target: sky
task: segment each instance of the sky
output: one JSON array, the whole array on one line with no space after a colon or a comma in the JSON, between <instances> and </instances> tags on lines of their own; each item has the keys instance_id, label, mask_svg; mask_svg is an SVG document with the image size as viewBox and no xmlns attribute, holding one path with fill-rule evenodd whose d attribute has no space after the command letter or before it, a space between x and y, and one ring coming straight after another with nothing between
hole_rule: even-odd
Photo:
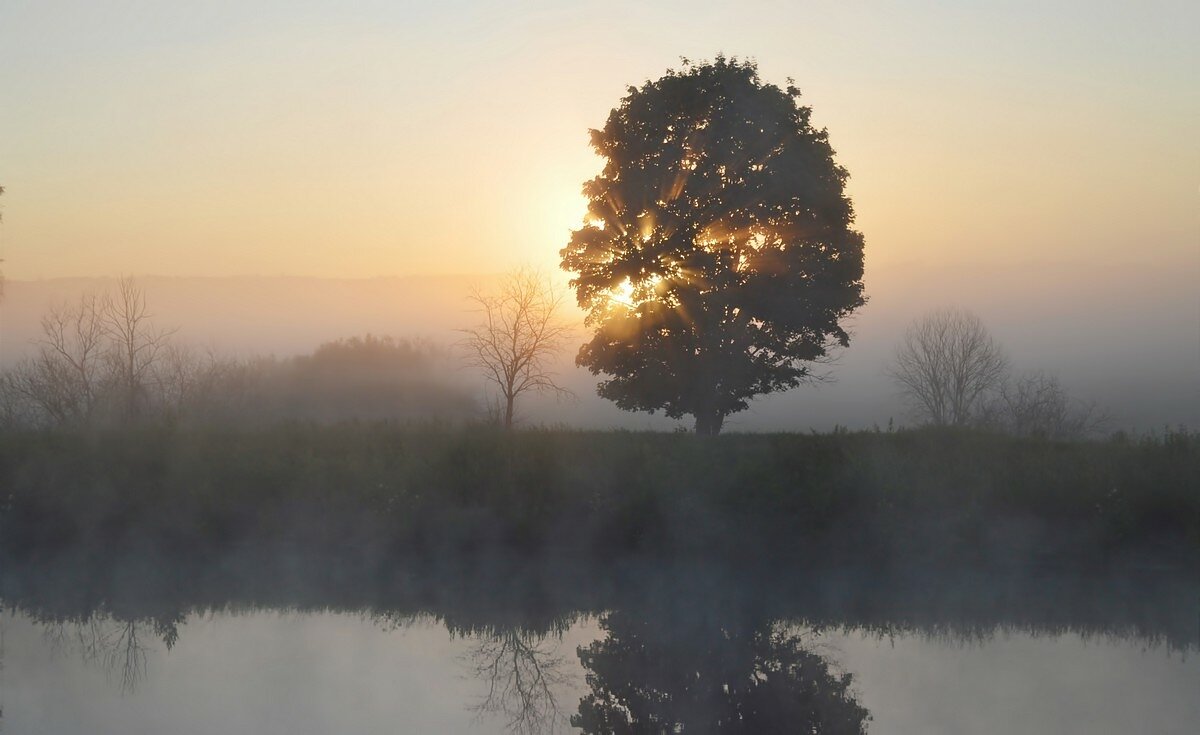
<instances>
[{"instance_id":1,"label":"sky","mask_svg":"<svg viewBox=\"0 0 1200 735\"><path fill-rule=\"evenodd\" d=\"M194 342L237 351L300 353L324 340L368 332L453 337L466 322L464 280L530 264L558 277L559 251L584 215L581 185L603 166L587 142L627 90L682 64L723 54L756 60L763 81L783 85L793 78L850 174L848 187L866 243L866 306L851 319L852 347L839 357L834 384L760 399L733 428L869 426L904 414L884 367L905 325L933 307L955 305L978 312L1021 370L1051 370L1076 397L1110 407L1116 427L1200 422L1200 224L1200 4L1193 2L610 2L232 2L0 0L0 260L9 284L0 319L0 364L28 354L44 309L116 275L143 278L160 319ZM547 408L550 419L576 423L638 421L593 397L596 409ZM581 369L568 377L588 396L596 380Z\"/></svg>"},{"instance_id":2,"label":"sky","mask_svg":"<svg viewBox=\"0 0 1200 735\"><path fill-rule=\"evenodd\" d=\"M155 274L169 276L289 275L343 278L501 271L525 263L552 269L585 208L579 186L602 166L588 146L587 129L600 126L629 86L659 76L683 57L709 59L718 53L757 59L763 80L781 84L793 77L851 175L849 187L867 243L868 285L872 267L900 264L1125 263L1194 268L1200 261L1200 6L1194 3L758 2L442 2L72 2L0 0L0 208L0 253L8 279Z\"/></svg>"}]
</instances>

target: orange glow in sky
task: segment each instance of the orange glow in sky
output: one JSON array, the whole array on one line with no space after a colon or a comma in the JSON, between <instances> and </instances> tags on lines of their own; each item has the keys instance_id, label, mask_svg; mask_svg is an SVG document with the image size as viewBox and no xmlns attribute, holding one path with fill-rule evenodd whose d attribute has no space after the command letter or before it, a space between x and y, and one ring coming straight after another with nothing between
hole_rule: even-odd
<instances>
[{"instance_id":1,"label":"orange glow in sky","mask_svg":"<svg viewBox=\"0 0 1200 735\"><path fill-rule=\"evenodd\" d=\"M9 278L135 274L194 275L279 274L341 277L498 271L523 263L556 269L559 250L585 213L579 186L601 167L588 145L588 128L601 126L628 86L657 76L684 56L703 60L720 52L757 58L763 80L784 85L793 76L847 169L869 263L1172 260L1196 256L1200 106L1196 6L1180 3L1120 8L1080 2L999 10L984 5L793 3L616 3L598 20L591 3L360 4L308 2L184 6L149 2L15 3L0 24L0 185L5 186L0 249Z\"/></svg>"}]
</instances>

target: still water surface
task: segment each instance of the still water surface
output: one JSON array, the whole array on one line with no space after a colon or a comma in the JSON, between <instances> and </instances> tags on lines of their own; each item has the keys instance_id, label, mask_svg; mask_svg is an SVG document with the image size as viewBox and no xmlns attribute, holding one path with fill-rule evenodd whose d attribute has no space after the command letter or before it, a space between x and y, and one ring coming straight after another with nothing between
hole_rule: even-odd
<instances>
[{"instance_id":1,"label":"still water surface","mask_svg":"<svg viewBox=\"0 0 1200 735\"><path fill-rule=\"evenodd\" d=\"M256 604L242 600L184 611L162 608L141 618L126 607L117 615L103 605L84 611L39 607L29 597L8 601L0 616L0 733L72 735L155 733L399 733L672 732L791 732L970 733L1200 733L1200 664L1198 607L1165 613L1158 605L1186 606L1192 591L1182 595L1121 594L1091 606L1064 599L1060 616L1021 595L1016 598L1038 608L1034 619L994 604L989 614L956 612L943 600L887 604L859 596L847 604L783 615L757 591L729 601L687 594L663 584L664 595L639 594L610 609L557 611L556 615L488 614L486 605L464 617L458 604L417 611L372 607ZM1101 580L1089 594L1122 588Z\"/></svg>"}]
</instances>

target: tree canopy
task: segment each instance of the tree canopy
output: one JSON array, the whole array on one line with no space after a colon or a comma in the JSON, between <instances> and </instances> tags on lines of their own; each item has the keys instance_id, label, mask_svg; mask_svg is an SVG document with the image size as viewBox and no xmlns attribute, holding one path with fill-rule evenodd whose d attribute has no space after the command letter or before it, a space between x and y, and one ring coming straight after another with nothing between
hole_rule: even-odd
<instances>
[{"instance_id":1,"label":"tree canopy","mask_svg":"<svg viewBox=\"0 0 1200 735\"><path fill-rule=\"evenodd\" d=\"M584 185L589 216L561 252L563 268L577 275L570 282L595 334L580 350L576 363L605 376L597 391L626 410L663 411L672 418L694 415L698 434L717 434L726 416L745 409L753 396L792 388L812 378L811 362L825 357L831 345L850 343L842 320L863 303L863 236L852 228L855 213L844 191L847 171L836 163L826 132L810 125L810 107L799 105L799 90L762 83L754 62L718 57L712 63L691 63L639 88L630 87L601 130L591 130L592 146L606 160L601 174Z\"/></svg>"},{"instance_id":2,"label":"tree canopy","mask_svg":"<svg viewBox=\"0 0 1200 735\"><path fill-rule=\"evenodd\" d=\"M590 690L582 699L570 723L589 735L687 733L695 732L728 734L793 732L856 735L865 733L870 714L855 698L852 675L833 671L827 661L805 647L802 638L771 627L766 621L734 620L732 625L722 625L693 609L671 619L624 610L607 613L599 621L605 637L577 650Z\"/></svg>"}]
</instances>

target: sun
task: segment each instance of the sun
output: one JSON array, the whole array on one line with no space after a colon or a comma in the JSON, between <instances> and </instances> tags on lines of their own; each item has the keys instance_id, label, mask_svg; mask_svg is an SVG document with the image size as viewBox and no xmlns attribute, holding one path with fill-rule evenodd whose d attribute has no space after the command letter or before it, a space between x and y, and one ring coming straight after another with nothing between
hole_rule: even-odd
<instances>
[{"instance_id":1,"label":"sun","mask_svg":"<svg viewBox=\"0 0 1200 735\"><path fill-rule=\"evenodd\" d=\"M638 305L634 298L634 288L632 282L629 278L625 278L618 286L611 290L609 297L611 301L628 308L633 308Z\"/></svg>"},{"instance_id":2,"label":"sun","mask_svg":"<svg viewBox=\"0 0 1200 735\"><path fill-rule=\"evenodd\" d=\"M630 278L626 278L610 291L608 297L611 303L630 309L635 309L642 304L655 299L658 292L659 285L664 280L661 276L655 275L647 278L636 289Z\"/></svg>"}]
</instances>

